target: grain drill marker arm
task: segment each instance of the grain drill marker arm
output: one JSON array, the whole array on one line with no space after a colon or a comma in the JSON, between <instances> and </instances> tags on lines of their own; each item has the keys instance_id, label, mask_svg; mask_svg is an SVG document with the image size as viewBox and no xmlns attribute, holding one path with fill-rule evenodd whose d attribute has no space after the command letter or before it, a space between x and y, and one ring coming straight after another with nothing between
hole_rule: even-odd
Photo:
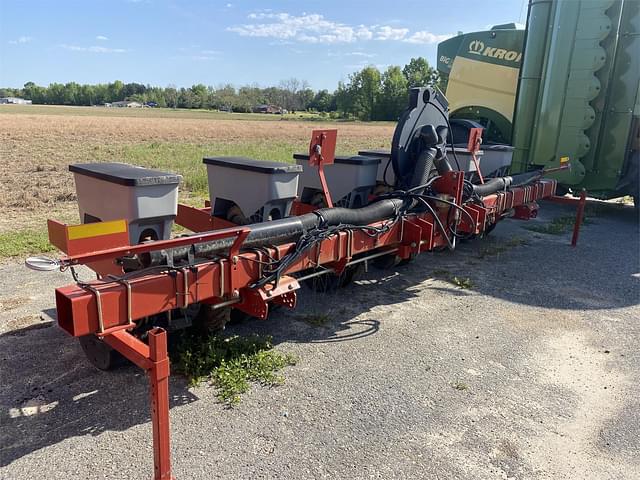
<instances>
[{"instance_id":1,"label":"grain drill marker arm","mask_svg":"<svg viewBox=\"0 0 640 480\"><path fill-rule=\"evenodd\" d=\"M397 125L391 151L335 158L335 130L314 131L308 155L296 155L296 165L237 158L206 158L212 201L202 209L177 204L178 176L120 164L73 165L83 225L70 226L49 220L50 241L67 255L58 260L30 259L27 264L36 269L69 269L86 264L98 274L98 280L76 283L55 290L58 325L72 336L79 337L89 360L101 369L110 368L117 352L148 372L150 383L155 479L171 479L170 469L167 333L202 320L222 327L232 308L264 320L272 303L294 308L300 283L323 275L342 279L364 262L373 261L388 265L413 258L421 252L456 247L457 239L484 235L506 216L524 220L537 216L537 200L555 195L556 181L543 178L542 170L511 177L489 178L477 185L465 180L465 172L453 168L446 154L448 103L439 91L429 88L412 88L409 106ZM195 233L171 239L169 234L173 220Z\"/></svg>"}]
</instances>

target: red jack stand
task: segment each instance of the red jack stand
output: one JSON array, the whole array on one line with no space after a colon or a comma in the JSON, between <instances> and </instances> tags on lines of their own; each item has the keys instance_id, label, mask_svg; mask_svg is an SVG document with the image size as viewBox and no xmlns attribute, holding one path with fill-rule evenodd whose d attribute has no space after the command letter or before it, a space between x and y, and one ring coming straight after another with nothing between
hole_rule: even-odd
<instances>
[{"instance_id":1,"label":"red jack stand","mask_svg":"<svg viewBox=\"0 0 640 480\"><path fill-rule=\"evenodd\" d=\"M574 224L571 245L572 247L576 247L579 236L580 228L583 221L586 202L586 190L582 189L581 193L579 198L569 198L562 196L554 196L549 198L550 201L561 204L576 205L576 219Z\"/></svg>"},{"instance_id":2,"label":"red jack stand","mask_svg":"<svg viewBox=\"0 0 640 480\"><path fill-rule=\"evenodd\" d=\"M166 331L160 328L156 328L148 332L149 345L147 345L125 330L120 330L103 337L105 342L139 367L147 371L150 382L151 413L153 437L154 461L154 480L173 480L171 474L170 455L169 388L168 390L170 370L167 349L167 338Z\"/></svg>"}]
</instances>

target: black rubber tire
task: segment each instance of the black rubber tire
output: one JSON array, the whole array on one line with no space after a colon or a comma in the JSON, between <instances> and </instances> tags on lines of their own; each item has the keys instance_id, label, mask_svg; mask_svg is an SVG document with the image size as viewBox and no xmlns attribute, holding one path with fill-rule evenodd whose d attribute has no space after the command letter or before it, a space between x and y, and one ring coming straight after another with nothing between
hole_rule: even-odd
<instances>
[{"instance_id":1,"label":"black rubber tire","mask_svg":"<svg viewBox=\"0 0 640 480\"><path fill-rule=\"evenodd\" d=\"M213 309L213 305L202 304L198 313L198 314L194 320L194 325L201 330L212 333L222 331L230 320L231 307L225 307L217 309Z\"/></svg>"},{"instance_id":2,"label":"black rubber tire","mask_svg":"<svg viewBox=\"0 0 640 480\"><path fill-rule=\"evenodd\" d=\"M372 260L372 265L378 269L385 270L393 268L402 264L403 260L394 253L393 253L376 258Z\"/></svg>"},{"instance_id":3,"label":"black rubber tire","mask_svg":"<svg viewBox=\"0 0 640 480\"><path fill-rule=\"evenodd\" d=\"M87 335L79 338L79 341L85 355L89 362L95 367L101 370L106 371L111 370L126 364L126 360L122 355L105 343L105 342L94 335Z\"/></svg>"},{"instance_id":4,"label":"black rubber tire","mask_svg":"<svg viewBox=\"0 0 640 480\"><path fill-rule=\"evenodd\" d=\"M484 236L486 237L488 235L494 230L497 225L497 222L491 224L484 230L483 235Z\"/></svg>"}]
</instances>

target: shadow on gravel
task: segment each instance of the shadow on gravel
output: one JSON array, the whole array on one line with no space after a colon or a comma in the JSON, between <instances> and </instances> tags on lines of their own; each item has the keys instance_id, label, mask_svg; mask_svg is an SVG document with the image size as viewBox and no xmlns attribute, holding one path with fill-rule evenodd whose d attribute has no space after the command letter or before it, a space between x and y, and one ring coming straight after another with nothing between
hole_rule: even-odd
<instances>
[{"instance_id":1,"label":"shadow on gravel","mask_svg":"<svg viewBox=\"0 0 640 480\"><path fill-rule=\"evenodd\" d=\"M560 236L541 235L522 229L519 221L504 221L488 239L461 244L454 255L448 252L422 254L407 266L385 271L371 269L357 283L335 293L319 294L304 288L300 293L298 310L274 312L267 321L251 320L228 326L227 333L242 335L253 333L272 335L275 343L302 342L306 343L352 341L376 334L389 310L414 298L432 295L483 295L500 298L514 303L548 308L585 310L619 308L640 303L638 227L632 211L624 210L612 216L600 218L583 230L578 248L568 247L568 235ZM0 465L4 466L25 455L74 436L97 435L107 430L124 431L134 426L149 422L148 384L143 372L131 365L109 373L98 371L87 363L77 341L49 324L36 328L13 331L0 336L3 387L0 393ZM198 398L188 391L186 379L173 375L170 384L171 407L195 402ZM429 279L442 280L453 276L470 279L467 290L442 281L422 283ZM552 215L572 211L546 207ZM486 248L495 246L495 254L487 254ZM514 244L513 237L521 237L523 242Z\"/></svg>"},{"instance_id":2,"label":"shadow on gravel","mask_svg":"<svg viewBox=\"0 0 640 480\"><path fill-rule=\"evenodd\" d=\"M0 352L2 387L0 394L0 466L4 466L28 454L71 437L88 435L97 436L106 430L125 431L134 426L150 422L148 385L144 372L133 366L128 366L112 372L101 372L88 364L76 339L70 337L50 323L13 331L0 336ZM186 380L178 376L170 378L170 403L172 407L190 403L198 399L187 390Z\"/></svg>"}]
</instances>

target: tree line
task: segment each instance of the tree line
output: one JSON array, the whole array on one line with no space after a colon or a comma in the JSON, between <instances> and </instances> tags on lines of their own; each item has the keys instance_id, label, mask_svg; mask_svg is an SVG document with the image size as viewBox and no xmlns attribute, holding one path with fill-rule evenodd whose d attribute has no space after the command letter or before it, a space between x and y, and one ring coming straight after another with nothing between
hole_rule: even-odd
<instances>
[{"instance_id":1,"label":"tree line","mask_svg":"<svg viewBox=\"0 0 640 480\"><path fill-rule=\"evenodd\" d=\"M313 90L306 81L293 78L283 81L277 86L262 88L255 85L237 88L230 84L215 87L198 84L188 88L160 87L134 83L124 83L118 80L111 83L90 85L71 82L65 84L53 83L46 87L28 81L22 88L0 88L0 97L15 96L30 100L36 104L84 106L99 105L125 100L171 108L204 109L216 109L244 113L251 112L254 106L263 104L279 106L290 111L313 111L334 117L353 118L364 120L395 120L406 106L408 89L415 86L435 85L439 82L437 72L424 58L414 58L402 68L398 66L389 66L383 73L372 65L350 75L346 82L340 82L334 92L325 89L317 91Z\"/></svg>"}]
</instances>

